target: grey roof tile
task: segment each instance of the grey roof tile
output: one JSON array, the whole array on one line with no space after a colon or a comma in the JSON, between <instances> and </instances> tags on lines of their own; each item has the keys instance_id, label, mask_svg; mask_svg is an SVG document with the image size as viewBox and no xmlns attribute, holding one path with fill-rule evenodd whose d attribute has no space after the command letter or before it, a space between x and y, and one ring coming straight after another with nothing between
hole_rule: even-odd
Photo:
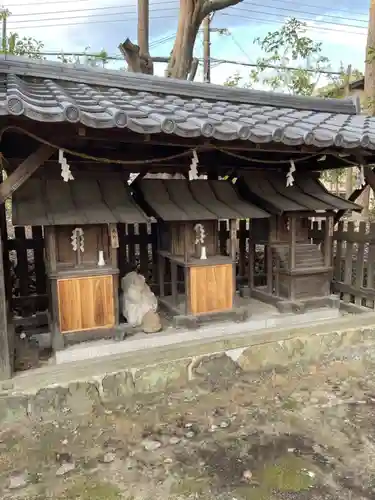
<instances>
[{"instance_id":1,"label":"grey roof tile","mask_svg":"<svg viewBox=\"0 0 375 500\"><path fill-rule=\"evenodd\" d=\"M202 84L139 74L126 73L41 61L37 61L0 55L0 115L24 116L37 121L81 123L92 128L127 128L139 134L167 133L187 137L212 137L221 141L244 140L259 143L275 141L290 145L306 144L321 147L335 146L346 148L363 147L375 150L375 119L356 114L355 104L351 100L311 98Z\"/></svg>"}]
</instances>

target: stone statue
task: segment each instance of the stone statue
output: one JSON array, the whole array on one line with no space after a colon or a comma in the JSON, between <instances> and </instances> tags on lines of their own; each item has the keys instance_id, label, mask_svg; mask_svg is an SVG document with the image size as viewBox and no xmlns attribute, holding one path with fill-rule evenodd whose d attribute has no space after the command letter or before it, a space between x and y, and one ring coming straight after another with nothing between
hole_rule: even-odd
<instances>
[{"instance_id":1,"label":"stone statue","mask_svg":"<svg viewBox=\"0 0 375 500\"><path fill-rule=\"evenodd\" d=\"M123 292L122 297L122 313L132 327L141 327L145 333L153 333L161 330L162 328L159 314L157 313L158 303L156 296L151 290L146 281L144 276L132 270L121 279L121 287Z\"/></svg>"}]
</instances>

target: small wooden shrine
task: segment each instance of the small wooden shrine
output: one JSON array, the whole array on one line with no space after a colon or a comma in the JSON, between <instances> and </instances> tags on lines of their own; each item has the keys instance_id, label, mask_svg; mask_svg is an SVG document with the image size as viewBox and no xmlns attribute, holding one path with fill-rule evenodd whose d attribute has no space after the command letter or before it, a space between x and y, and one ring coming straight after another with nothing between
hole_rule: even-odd
<instances>
[{"instance_id":1,"label":"small wooden shrine","mask_svg":"<svg viewBox=\"0 0 375 500\"><path fill-rule=\"evenodd\" d=\"M13 199L13 225L37 225L44 226L45 245L45 257L49 296L49 320L54 349L63 348L67 340L78 341L93 338L112 336L119 323L119 291L118 277L119 271L117 250L119 246L116 222L140 223L148 220L133 202L126 183L112 175L110 179L77 179L67 182L60 179L31 178L18 190Z\"/></svg>"},{"instance_id":2,"label":"small wooden shrine","mask_svg":"<svg viewBox=\"0 0 375 500\"><path fill-rule=\"evenodd\" d=\"M237 183L237 188L244 198L261 207L273 215L270 219L253 224L250 238L252 243L250 252L254 252L254 244L265 244L265 256L267 280L267 286L261 289L255 290L252 271L249 275L249 287L253 296L265 301L276 303L281 300L295 302L309 301L328 297L331 292L330 288L332 272L332 245L334 216L337 211L361 210L360 206L332 194L327 191L314 174L297 175L290 186L286 186L285 174L275 172L269 173L257 172L256 175L244 174ZM318 245L309 238L310 218L317 218L321 220L325 229L324 241ZM249 262L254 262L254 255L249 255Z\"/></svg>"},{"instance_id":3,"label":"small wooden shrine","mask_svg":"<svg viewBox=\"0 0 375 500\"><path fill-rule=\"evenodd\" d=\"M234 297L236 292L235 273L237 233L237 220L241 218L263 218L269 216L266 212L240 199L232 185L225 181L192 180L149 180L145 179L135 183L136 199L148 215L155 217L159 222L158 246L160 301L173 315L180 315L200 317L220 313L227 313L235 309ZM220 255L218 241L218 219L228 219L230 223L230 248L226 255ZM165 270L168 263L170 267L170 288L165 281Z\"/></svg>"}]
</instances>

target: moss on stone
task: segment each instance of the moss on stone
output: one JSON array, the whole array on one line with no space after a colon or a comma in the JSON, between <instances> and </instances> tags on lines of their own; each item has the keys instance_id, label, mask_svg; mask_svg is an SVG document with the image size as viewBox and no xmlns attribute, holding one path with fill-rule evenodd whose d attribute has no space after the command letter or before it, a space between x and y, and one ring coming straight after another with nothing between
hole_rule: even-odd
<instances>
[{"instance_id":1,"label":"moss on stone","mask_svg":"<svg viewBox=\"0 0 375 500\"><path fill-rule=\"evenodd\" d=\"M282 408L286 410L293 410L297 409L298 405L298 403L295 399L291 398L289 398L285 400L282 405Z\"/></svg>"},{"instance_id":2,"label":"moss on stone","mask_svg":"<svg viewBox=\"0 0 375 500\"><path fill-rule=\"evenodd\" d=\"M266 464L262 471L259 474L259 481L262 486L270 490L277 490L283 492L299 492L311 488L314 484L314 477L311 477L308 473L308 463L304 459L291 454L288 454L278 459L274 464Z\"/></svg>"},{"instance_id":3,"label":"moss on stone","mask_svg":"<svg viewBox=\"0 0 375 500\"><path fill-rule=\"evenodd\" d=\"M179 497L188 496L193 494L198 495L202 495L210 491L210 479L202 477L190 477L186 476L176 480L176 482L171 486L170 493Z\"/></svg>"},{"instance_id":4,"label":"moss on stone","mask_svg":"<svg viewBox=\"0 0 375 500\"><path fill-rule=\"evenodd\" d=\"M304 459L291 454L287 454L275 460L275 462L268 462L259 470L253 471L254 485L244 485L236 488L233 493L238 498L242 500L269 500L271 493L275 491L286 493L296 493L307 490L314 486L314 477L308 474L309 463Z\"/></svg>"}]
</instances>

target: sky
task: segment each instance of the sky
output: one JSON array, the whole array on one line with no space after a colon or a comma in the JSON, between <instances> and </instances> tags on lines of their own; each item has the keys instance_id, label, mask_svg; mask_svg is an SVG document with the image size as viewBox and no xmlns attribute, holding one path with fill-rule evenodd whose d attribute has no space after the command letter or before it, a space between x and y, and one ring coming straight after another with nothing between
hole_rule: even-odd
<instances>
[{"instance_id":1,"label":"sky","mask_svg":"<svg viewBox=\"0 0 375 500\"><path fill-rule=\"evenodd\" d=\"M255 63L262 53L254 40L280 28L288 18L293 17L308 24L307 36L322 43L322 53L330 59L332 71L338 71L341 63L345 66L351 64L353 68L364 70L364 64L369 1L359 0L354 4L349 0L317 0L277 0L244 0L239 4L216 13L212 22L212 28L226 28L230 34L224 35L213 32L211 36L211 58L247 64ZM135 0L37 0L30 2L23 0L10 0L3 6L11 12L7 25L7 33L16 32L21 36L30 36L42 41L46 52L94 52L105 49L109 55L119 59L110 62L109 68L120 69L125 67L117 46L128 37L136 42L136 21L137 9ZM168 56L171 51L176 30L179 0L150 0L150 48L152 56ZM214 83L221 84L237 71L246 80L250 67L224 63L213 63L211 78ZM195 48L195 55L202 58L203 48L202 37L199 33ZM159 64L155 67L156 74L163 75L165 65ZM202 68L199 68L196 80L202 80ZM52 60L55 56L46 56Z\"/></svg>"}]
</instances>

